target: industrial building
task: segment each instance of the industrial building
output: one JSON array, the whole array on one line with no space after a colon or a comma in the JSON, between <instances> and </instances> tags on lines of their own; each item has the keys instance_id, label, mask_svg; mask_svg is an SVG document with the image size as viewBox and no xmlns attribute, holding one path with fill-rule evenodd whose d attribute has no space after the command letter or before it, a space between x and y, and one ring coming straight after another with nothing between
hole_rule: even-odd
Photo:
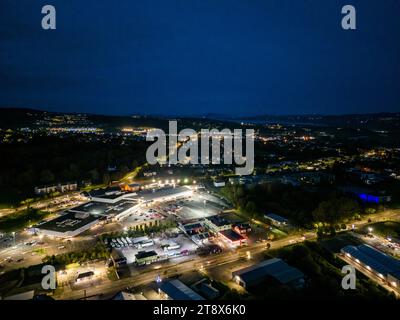
<instances>
[{"instance_id":1,"label":"industrial building","mask_svg":"<svg viewBox=\"0 0 400 320\"><path fill-rule=\"evenodd\" d=\"M138 192L135 198L140 202L144 203L159 202L163 202L175 200L186 197L192 195L193 191L189 187L183 186L167 186L169 187L158 188L160 189L145 190Z\"/></svg>"},{"instance_id":2,"label":"industrial building","mask_svg":"<svg viewBox=\"0 0 400 320\"><path fill-rule=\"evenodd\" d=\"M349 245L341 249L341 253L352 260L359 265L373 273L380 278L385 281L391 286L399 290L400 286L400 260L394 258L366 244L364 244L357 246L353 246Z\"/></svg>"},{"instance_id":3,"label":"industrial building","mask_svg":"<svg viewBox=\"0 0 400 320\"><path fill-rule=\"evenodd\" d=\"M191 194L192 190L187 187L170 187L143 191L136 193L125 191L118 187L110 187L86 192L85 195L91 199L91 201L66 211L62 216L41 224L34 227L34 231L46 235L64 238L74 237L89 229L102 219L117 220L122 220L139 210L142 203L146 203L156 201L167 201L187 196ZM151 219L143 224L151 224Z\"/></svg>"},{"instance_id":4,"label":"industrial building","mask_svg":"<svg viewBox=\"0 0 400 320\"><path fill-rule=\"evenodd\" d=\"M179 280L175 279L171 280L162 282L160 286L159 285L159 290L166 295L168 299L173 300L205 300L205 299L194 291Z\"/></svg>"},{"instance_id":5,"label":"industrial building","mask_svg":"<svg viewBox=\"0 0 400 320\"><path fill-rule=\"evenodd\" d=\"M235 282L246 289L258 284L269 279L273 279L281 284L286 285L293 287L301 287L304 283L304 275L301 271L296 268L290 266L282 260L277 258L266 260L258 264L242 269L236 271L232 273L232 277Z\"/></svg>"},{"instance_id":6,"label":"industrial building","mask_svg":"<svg viewBox=\"0 0 400 320\"><path fill-rule=\"evenodd\" d=\"M91 200L97 202L102 202L111 204L116 203L126 198L130 198L130 196L135 195L135 194L129 191L122 190L120 187L116 186L114 187L110 187L92 190L87 192L82 193L86 196Z\"/></svg>"},{"instance_id":7,"label":"industrial building","mask_svg":"<svg viewBox=\"0 0 400 320\"><path fill-rule=\"evenodd\" d=\"M265 214L264 217L268 220L274 225L279 227L280 226L286 226L289 224L288 219L287 219L283 217L273 213L268 213L270 214Z\"/></svg>"},{"instance_id":8,"label":"industrial building","mask_svg":"<svg viewBox=\"0 0 400 320\"><path fill-rule=\"evenodd\" d=\"M169 186L157 189L143 190L135 192L128 190L124 187L114 186L116 187L111 187L93 190L85 193L85 195L93 201L99 202L103 202L111 204L117 203L124 200L149 203L147 202L168 201L173 200L187 196L189 196L192 194L192 190L188 187L184 186Z\"/></svg>"},{"instance_id":9,"label":"industrial building","mask_svg":"<svg viewBox=\"0 0 400 320\"><path fill-rule=\"evenodd\" d=\"M99 217L86 213L72 212L68 212L54 219L37 225L33 227L33 231L40 234L62 238L67 238L74 237L88 230L99 222Z\"/></svg>"},{"instance_id":10,"label":"industrial building","mask_svg":"<svg viewBox=\"0 0 400 320\"><path fill-rule=\"evenodd\" d=\"M66 212L82 213L86 213L97 216L105 217L108 219L114 219L119 220L124 217L131 214L139 209L139 205L135 202L122 200L116 203L111 204L103 202L91 201L69 210Z\"/></svg>"}]
</instances>

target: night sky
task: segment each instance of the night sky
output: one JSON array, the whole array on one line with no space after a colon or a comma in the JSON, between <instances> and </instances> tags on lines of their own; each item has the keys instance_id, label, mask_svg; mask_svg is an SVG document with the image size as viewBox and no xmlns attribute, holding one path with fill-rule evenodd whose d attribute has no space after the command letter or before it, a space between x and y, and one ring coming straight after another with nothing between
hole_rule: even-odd
<instances>
[{"instance_id":1,"label":"night sky","mask_svg":"<svg viewBox=\"0 0 400 320\"><path fill-rule=\"evenodd\" d=\"M344 1L324 0L91 0L0 0L0 106L37 108L53 111L113 114L176 114L185 115L211 113L228 114L297 114L314 113L327 114L360 113L400 110L400 0L348 0ZM341 27L341 7L346 4L353 4L357 10L357 31L344 31ZM46 4L53 4L57 10L57 31L46 31L41 28L41 7Z\"/></svg>"}]
</instances>

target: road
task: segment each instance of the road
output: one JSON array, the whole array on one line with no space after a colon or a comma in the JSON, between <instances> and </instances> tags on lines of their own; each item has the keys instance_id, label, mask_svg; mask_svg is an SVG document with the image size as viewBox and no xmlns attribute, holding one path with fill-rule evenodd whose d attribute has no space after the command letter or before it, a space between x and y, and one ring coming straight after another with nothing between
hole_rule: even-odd
<instances>
[{"instance_id":1,"label":"road","mask_svg":"<svg viewBox=\"0 0 400 320\"><path fill-rule=\"evenodd\" d=\"M100 284L93 288L86 288L86 296L94 296L102 294L108 294L122 290L128 287L144 285L154 281L157 276L170 277L174 275L200 269L202 265L205 270L222 265L234 262L239 260L245 258L248 251L252 255L259 253L266 250L266 243L259 243L237 249L235 252L229 252L214 256L200 257L196 256L191 260L177 264L172 264L161 268L157 270L148 270L140 274L136 275L109 283ZM358 229L368 224L369 218L374 222L400 219L400 210L388 210L386 212L365 217L361 220L353 223ZM304 241L304 239L298 235L293 235L280 240L271 242L271 249L276 249L296 243ZM83 291L66 291L53 297L57 299L82 299L84 295ZM306 234L306 239L311 240L316 239L316 234L311 232Z\"/></svg>"},{"instance_id":2,"label":"road","mask_svg":"<svg viewBox=\"0 0 400 320\"><path fill-rule=\"evenodd\" d=\"M136 275L109 283L98 284L96 287L92 287L86 288L86 296L93 296L103 294L109 294L123 290L129 287L144 285L154 281L158 275L165 277L170 277L174 275L200 269L202 265L205 270L215 267L233 262L246 257L248 251L253 255L266 250L266 246L265 242L260 244L256 244L250 247L242 247L233 252L229 252L211 256L203 257L196 256L191 260L177 264L169 265L156 270L153 269L147 270L138 275ZM54 295L54 299L70 300L81 299L85 296L83 290L75 291L69 289ZM276 249L298 242L302 242L303 238L296 236L292 236L284 239L278 240L271 243L271 249ZM306 239L315 239L315 235L311 238L310 234Z\"/></svg>"}]
</instances>

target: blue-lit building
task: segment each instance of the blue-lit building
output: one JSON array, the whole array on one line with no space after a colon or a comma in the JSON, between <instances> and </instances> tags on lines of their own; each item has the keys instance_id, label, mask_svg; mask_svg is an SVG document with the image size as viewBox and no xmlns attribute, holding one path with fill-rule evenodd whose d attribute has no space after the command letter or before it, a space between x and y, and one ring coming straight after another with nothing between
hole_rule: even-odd
<instances>
[{"instance_id":1,"label":"blue-lit building","mask_svg":"<svg viewBox=\"0 0 400 320\"><path fill-rule=\"evenodd\" d=\"M375 204L383 203L387 203L391 201L391 196L381 196L364 193L358 193L357 195L362 201L370 203L377 203Z\"/></svg>"},{"instance_id":2,"label":"blue-lit building","mask_svg":"<svg viewBox=\"0 0 400 320\"><path fill-rule=\"evenodd\" d=\"M345 192L352 194L358 198L362 201L368 203L374 203L378 204L391 202L391 197L390 195L386 195L384 191L379 192L364 188L355 187L351 186L347 186L345 187L340 187L339 189Z\"/></svg>"}]
</instances>

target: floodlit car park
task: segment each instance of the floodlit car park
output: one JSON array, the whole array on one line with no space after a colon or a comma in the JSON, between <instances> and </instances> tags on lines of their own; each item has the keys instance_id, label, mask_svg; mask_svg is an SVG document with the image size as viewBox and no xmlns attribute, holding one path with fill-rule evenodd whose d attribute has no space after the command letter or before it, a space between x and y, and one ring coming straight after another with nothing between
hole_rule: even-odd
<instances>
[{"instance_id":1,"label":"floodlit car park","mask_svg":"<svg viewBox=\"0 0 400 320\"><path fill-rule=\"evenodd\" d=\"M120 237L113 239L109 239L105 240L105 244L116 250L127 259L127 263L131 264L136 262L136 255L140 252L156 251L159 260L161 260L188 255L195 252L197 250L198 246L182 233L172 236L168 236L152 238L146 237L133 238L127 237Z\"/></svg>"},{"instance_id":2,"label":"floodlit car park","mask_svg":"<svg viewBox=\"0 0 400 320\"><path fill-rule=\"evenodd\" d=\"M163 203L157 206L157 208L161 213L175 216L178 221L185 221L199 219L210 216L218 214L226 209L226 205L222 201L216 197L210 194L206 193L193 193L192 195L176 201Z\"/></svg>"}]
</instances>

